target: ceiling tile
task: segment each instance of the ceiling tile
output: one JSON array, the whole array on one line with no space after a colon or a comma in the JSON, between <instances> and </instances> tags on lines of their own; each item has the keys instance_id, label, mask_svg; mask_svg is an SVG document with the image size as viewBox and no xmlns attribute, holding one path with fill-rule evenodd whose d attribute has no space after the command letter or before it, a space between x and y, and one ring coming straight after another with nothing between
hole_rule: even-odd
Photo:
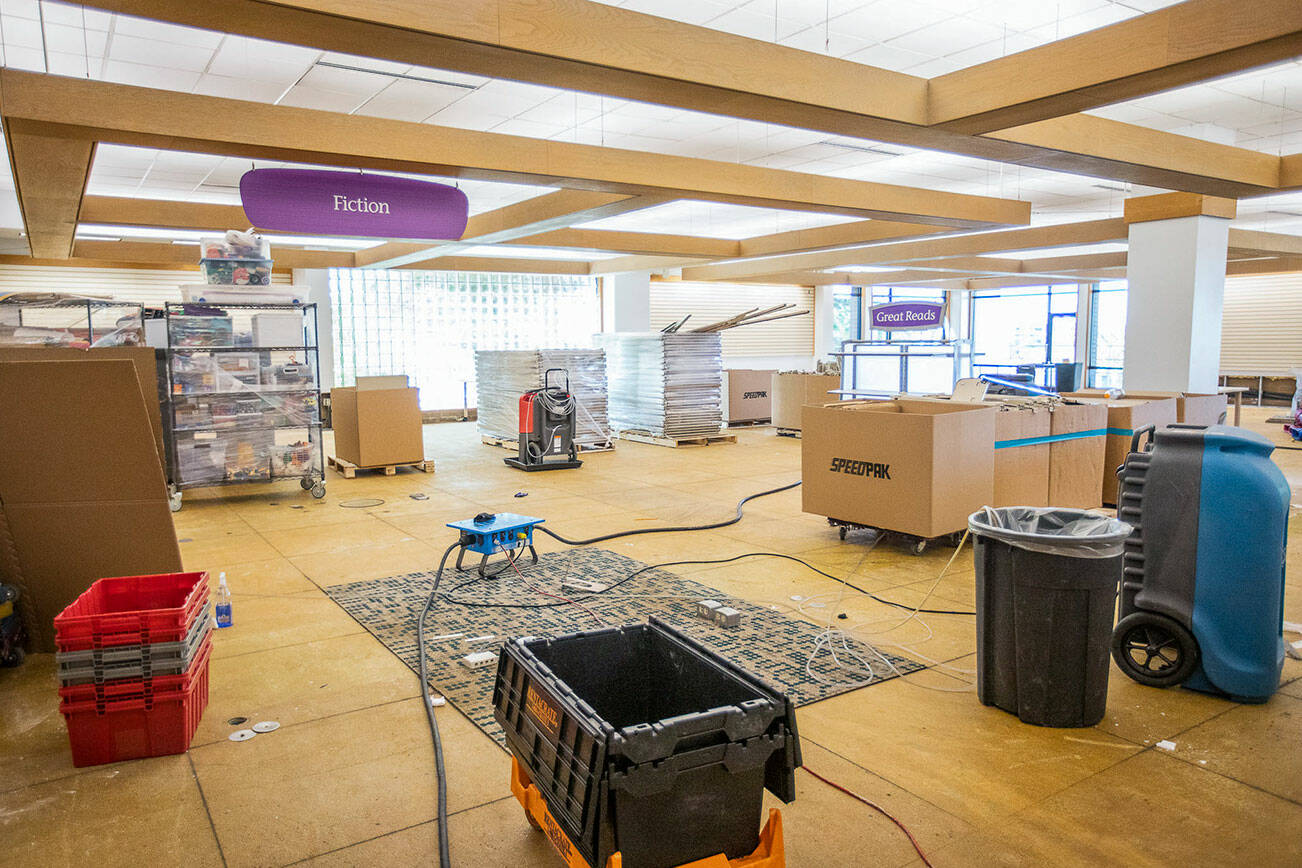
<instances>
[{"instance_id":1,"label":"ceiling tile","mask_svg":"<svg viewBox=\"0 0 1302 868\"><path fill-rule=\"evenodd\" d=\"M286 89L284 84L209 74L204 74L194 88L195 93L219 97L269 103L275 102Z\"/></svg>"},{"instance_id":2,"label":"ceiling tile","mask_svg":"<svg viewBox=\"0 0 1302 868\"><path fill-rule=\"evenodd\" d=\"M365 99L358 95L326 90L303 85L294 85L280 101L281 105L347 113L352 111Z\"/></svg>"},{"instance_id":3,"label":"ceiling tile","mask_svg":"<svg viewBox=\"0 0 1302 868\"><path fill-rule=\"evenodd\" d=\"M201 72L207 67L212 55L212 48L165 42L114 33L109 42L109 55L112 60L129 62L192 72Z\"/></svg>"},{"instance_id":4,"label":"ceiling tile","mask_svg":"<svg viewBox=\"0 0 1302 868\"><path fill-rule=\"evenodd\" d=\"M114 29L115 38L123 35L150 40L167 45L183 45L202 48L215 49L223 38L223 34L191 27L169 24L151 20L124 15L116 15Z\"/></svg>"},{"instance_id":5,"label":"ceiling tile","mask_svg":"<svg viewBox=\"0 0 1302 868\"><path fill-rule=\"evenodd\" d=\"M360 114L417 122L425 120L467 94L465 89L400 79L394 81L356 110Z\"/></svg>"},{"instance_id":6,"label":"ceiling tile","mask_svg":"<svg viewBox=\"0 0 1302 868\"><path fill-rule=\"evenodd\" d=\"M107 81L140 86L171 90L190 91L201 77L198 72L173 69L114 60L108 60L103 67L103 79Z\"/></svg>"},{"instance_id":7,"label":"ceiling tile","mask_svg":"<svg viewBox=\"0 0 1302 868\"><path fill-rule=\"evenodd\" d=\"M298 80L322 52L313 49L309 49L240 36L227 36L213 58L207 72L225 76L277 82L287 86Z\"/></svg>"}]
</instances>

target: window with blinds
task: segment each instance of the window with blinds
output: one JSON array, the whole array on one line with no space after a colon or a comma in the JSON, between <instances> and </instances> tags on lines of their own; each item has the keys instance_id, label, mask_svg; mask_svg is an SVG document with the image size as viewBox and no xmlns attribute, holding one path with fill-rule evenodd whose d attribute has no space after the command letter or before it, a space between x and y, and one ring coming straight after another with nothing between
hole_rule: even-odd
<instances>
[{"instance_id":1,"label":"window with blinds","mask_svg":"<svg viewBox=\"0 0 1302 868\"><path fill-rule=\"evenodd\" d=\"M164 302L181 300L179 287L184 284L203 283L202 275L196 270L168 270L121 268L87 268L67 266L44 266L0 265L0 292L59 292L81 294L143 304L147 307L161 307ZM272 272L272 284L292 284L291 275L286 272Z\"/></svg>"},{"instance_id":2,"label":"window with blinds","mask_svg":"<svg viewBox=\"0 0 1302 868\"><path fill-rule=\"evenodd\" d=\"M1302 366L1302 273L1228 277L1225 288L1220 369L1222 373L1273 374L1289 375L1293 368Z\"/></svg>"},{"instance_id":3,"label":"window with blinds","mask_svg":"<svg viewBox=\"0 0 1302 868\"><path fill-rule=\"evenodd\" d=\"M810 287L766 285L743 285L673 281L653 281L650 285L650 321L652 330L659 330L691 313L691 318L684 327L685 331L732 317L754 308L763 309L786 303L797 305L791 310L809 310L809 314L724 331L721 335L723 357L794 355L808 356L814 353L814 291Z\"/></svg>"}]
</instances>

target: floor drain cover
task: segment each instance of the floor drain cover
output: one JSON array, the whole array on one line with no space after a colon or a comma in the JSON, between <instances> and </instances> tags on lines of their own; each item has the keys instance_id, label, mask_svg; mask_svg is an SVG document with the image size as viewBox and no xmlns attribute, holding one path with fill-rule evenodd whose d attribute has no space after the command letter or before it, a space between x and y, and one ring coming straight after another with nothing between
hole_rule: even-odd
<instances>
[{"instance_id":1,"label":"floor drain cover","mask_svg":"<svg viewBox=\"0 0 1302 868\"><path fill-rule=\"evenodd\" d=\"M338 502L338 505L345 508L368 508L383 505L386 501L376 498L369 498L365 499L357 499Z\"/></svg>"}]
</instances>

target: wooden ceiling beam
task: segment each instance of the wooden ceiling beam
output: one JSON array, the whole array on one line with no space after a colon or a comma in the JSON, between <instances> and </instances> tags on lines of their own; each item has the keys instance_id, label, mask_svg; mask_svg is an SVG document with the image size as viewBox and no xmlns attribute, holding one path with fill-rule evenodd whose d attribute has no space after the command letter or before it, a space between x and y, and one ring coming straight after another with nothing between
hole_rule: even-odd
<instances>
[{"instance_id":1,"label":"wooden ceiling beam","mask_svg":"<svg viewBox=\"0 0 1302 868\"><path fill-rule=\"evenodd\" d=\"M977 135L930 125L929 80L584 0L483 0L424 0L420 3L360 0L91 0L91 6L136 16L278 40L328 50L554 87L757 121L1147 185L1231 197L1262 195L1278 184L1280 161L1276 157L1086 115L1045 118L995 134ZM1211 54L1199 76L1221 64L1251 62L1213 51L1230 40L1210 32L1194 35L1187 51ZM1269 25L1247 26L1242 12L1230 28L1249 44ZM1128 87L1157 87L1164 73L1139 70ZM1043 69L1027 78L1053 80L1057 88L1070 86ZM1293 0L1265 0L1288 7Z\"/></svg>"},{"instance_id":2,"label":"wooden ceiling beam","mask_svg":"<svg viewBox=\"0 0 1302 868\"><path fill-rule=\"evenodd\" d=\"M358 258L359 268L397 268L457 253L471 247L510 241L516 238L660 204L665 200L659 197L639 197L574 189L562 189L476 215L470 219L460 241L432 242L390 242L362 251Z\"/></svg>"},{"instance_id":3,"label":"wooden ceiling beam","mask_svg":"<svg viewBox=\"0 0 1302 868\"><path fill-rule=\"evenodd\" d=\"M854 265L881 265L906 263L922 260L1110 242L1127 240L1127 226L1122 218L1100 220L909 241L857 248L805 253L691 267L684 270L684 280L717 280L794 271L817 270Z\"/></svg>"},{"instance_id":4,"label":"wooden ceiling beam","mask_svg":"<svg viewBox=\"0 0 1302 868\"><path fill-rule=\"evenodd\" d=\"M710 160L626 150L305 109L5 69L0 71L0 93L6 124L18 132L205 153L576 189L630 196L656 196L800 210L968 228L1027 224L1031 213L1028 202L889 185Z\"/></svg>"},{"instance_id":5,"label":"wooden ceiling beam","mask_svg":"<svg viewBox=\"0 0 1302 868\"><path fill-rule=\"evenodd\" d=\"M1295 0L1254 0L1249 13L1241 0L1192 0L934 78L929 81L928 122L956 132L980 134L1070 114L1302 56L1302 5Z\"/></svg>"},{"instance_id":6,"label":"wooden ceiling beam","mask_svg":"<svg viewBox=\"0 0 1302 868\"><path fill-rule=\"evenodd\" d=\"M71 257L79 212L95 151L95 142L86 140L71 140L13 128L5 123L4 134L13 179L31 255L43 259L63 259Z\"/></svg>"},{"instance_id":7,"label":"wooden ceiling beam","mask_svg":"<svg viewBox=\"0 0 1302 868\"><path fill-rule=\"evenodd\" d=\"M1229 250L1242 253L1265 254L1269 255L1286 254L1294 256L1302 256L1302 236L1263 231L1238 229L1231 227L1229 231Z\"/></svg>"},{"instance_id":8,"label":"wooden ceiling beam","mask_svg":"<svg viewBox=\"0 0 1302 868\"><path fill-rule=\"evenodd\" d=\"M79 222L83 224L95 224L149 228L223 232L230 229L242 229L250 226L249 221L241 206L171 200L86 195L81 203Z\"/></svg>"},{"instance_id":9,"label":"wooden ceiling beam","mask_svg":"<svg viewBox=\"0 0 1302 868\"><path fill-rule=\"evenodd\" d=\"M610 252L631 255L650 255L692 258L731 258L740 255L740 243L732 240L668 234L576 228L562 228L513 240L514 245L558 248L596 252Z\"/></svg>"},{"instance_id":10,"label":"wooden ceiling beam","mask_svg":"<svg viewBox=\"0 0 1302 868\"><path fill-rule=\"evenodd\" d=\"M124 262L170 263L169 267L198 265L199 245L136 241L76 240L72 255L82 259L105 260ZM354 267L354 255L352 251L319 251L280 247L275 250L275 270L279 271L298 268Z\"/></svg>"}]
</instances>

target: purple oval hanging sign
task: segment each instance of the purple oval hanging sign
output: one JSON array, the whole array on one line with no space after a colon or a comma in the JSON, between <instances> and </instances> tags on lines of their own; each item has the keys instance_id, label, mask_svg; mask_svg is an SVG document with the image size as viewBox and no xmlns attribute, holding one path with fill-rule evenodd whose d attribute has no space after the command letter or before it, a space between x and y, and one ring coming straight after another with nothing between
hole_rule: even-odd
<instances>
[{"instance_id":1,"label":"purple oval hanging sign","mask_svg":"<svg viewBox=\"0 0 1302 868\"><path fill-rule=\"evenodd\" d=\"M259 229L315 235L424 240L457 240L463 235L468 217L468 199L462 191L449 185L398 177L326 170L269 168L252 170L241 176L240 191L243 208L252 225Z\"/></svg>"},{"instance_id":2,"label":"purple oval hanging sign","mask_svg":"<svg viewBox=\"0 0 1302 868\"><path fill-rule=\"evenodd\" d=\"M886 330L920 330L940 327L943 322L944 303L935 302L897 302L873 306L870 310L871 329Z\"/></svg>"}]
</instances>

